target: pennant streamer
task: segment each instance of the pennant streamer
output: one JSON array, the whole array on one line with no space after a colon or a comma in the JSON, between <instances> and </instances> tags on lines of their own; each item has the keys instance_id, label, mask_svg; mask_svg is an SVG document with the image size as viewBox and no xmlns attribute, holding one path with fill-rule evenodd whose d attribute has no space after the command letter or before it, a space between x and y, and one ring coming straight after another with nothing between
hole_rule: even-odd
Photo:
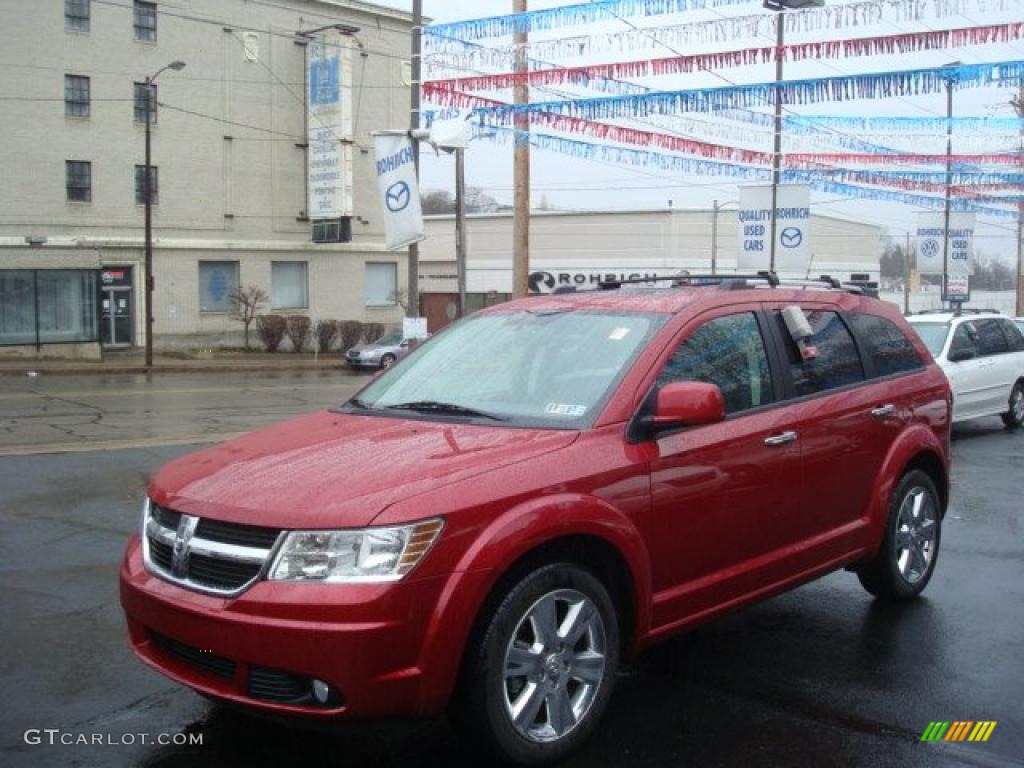
<instances>
[{"instance_id":1,"label":"pennant streamer","mask_svg":"<svg viewBox=\"0 0 1024 768\"><path fill-rule=\"evenodd\" d=\"M509 89L522 82L532 86L573 85L589 87L597 80L613 80L601 90L608 92L633 93L646 89L630 83L613 82L619 79L680 74L768 63L776 59L776 49L774 45L722 52L598 64L589 66L540 68L520 73L513 72L429 81L432 87L464 91L488 91ZM800 43L784 47L783 59L792 61L833 59L909 53L1015 40L1024 38L1024 21L1005 24L911 33L879 37Z\"/></svg>"},{"instance_id":2,"label":"pennant streamer","mask_svg":"<svg viewBox=\"0 0 1024 768\"><path fill-rule=\"evenodd\" d=\"M533 146L582 159L595 159L605 162L648 167L690 175L718 175L753 180L766 180L771 178L771 170L705 160L690 159L647 150L631 149L537 133L517 131L511 128L477 125L475 129L475 137L496 141L508 142L520 137L527 139ZM782 175L784 181L791 180L808 184L818 191L850 197L903 203L921 208L942 208L945 202L943 197L934 197L893 190L864 187L820 177L814 174L802 179L795 171L783 170ZM1015 211L981 206L969 200L954 198L951 202L951 209L961 211L973 211L981 215L1012 219L1018 217Z\"/></svg>"},{"instance_id":3,"label":"pennant streamer","mask_svg":"<svg viewBox=\"0 0 1024 768\"><path fill-rule=\"evenodd\" d=\"M724 17L698 22L627 29L604 33L531 41L526 46L532 57L561 60L591 54L628 51L677 49L715 43L722 44L774 34L777 14L762 12L748 15ZM1009 8L1019 7L1019 0L862 0L780 14L787 33L797 34L826 30L840 30L868 26L884 22L912 22L970 14L974 16L1005 12ZM470 44L468 40L485 36L472 34L468 28L488 20L470 20L464 22L425 28L428 56L448 53L448 63L458 62L459 69L480 66L511 69L516 48L512 45L489 47ZM563 27L580 24L569 10L578 6L530 12L536 14L566 12Z\"/></svg>"},{"instance_id":4,"label":"pennant streamer","mask_svg":"<svg viewBox=\"0 0 1024 768\"><path fill-rule=\"evenodd\" d=\"M633 118L656 114L671 114L742 108L771 104L776 89L781 91L783 102L789 105L821 102L900 97L939 92L951 81L956 88L965 88L1016 83L1024 74L1024 60L864 74L712 88L656 92L622 96L613 96L477 108L476 112L504 122L512 120L516 114L560 113L588 119ZM472 97L424 83L423 97L457 108L473 108Z\"/></svg>"},{"instance_id":5,"label":"pennant streamer","mask_svg":"<svg viewBox=\"0 0 1024 768\"><path fill-rule=\"evenodd\" d=\"M593 2L562 6L554 8L433 25L424 28L424 33L432 37L461 39L465 40L495 37L612 20L619 16L626 17L644 17L684 13L695 10L745 4L751 0L595 0Z\"/></svg>"}]
</instances>

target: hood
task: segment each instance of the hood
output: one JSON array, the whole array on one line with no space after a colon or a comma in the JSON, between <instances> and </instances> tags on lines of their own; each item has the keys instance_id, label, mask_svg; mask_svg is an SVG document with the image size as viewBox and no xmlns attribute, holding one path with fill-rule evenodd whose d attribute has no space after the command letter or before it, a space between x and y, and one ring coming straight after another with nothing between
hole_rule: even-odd
<instances>
[{"instance_id":1,"label":"hood","mask_svg":"<svg viewBox=\"0 0 1024 768\"><path fill-rule=\"evenodd\" d=\"M457 482L570 445L579 432L484 426L335 413L325 411L277 424L178 459L163 467L151 481L150 492L155 502L186 513L240 523L286 528L354 527L367 525L389 505L427 490Z\"/></svg>"}]
</instances>

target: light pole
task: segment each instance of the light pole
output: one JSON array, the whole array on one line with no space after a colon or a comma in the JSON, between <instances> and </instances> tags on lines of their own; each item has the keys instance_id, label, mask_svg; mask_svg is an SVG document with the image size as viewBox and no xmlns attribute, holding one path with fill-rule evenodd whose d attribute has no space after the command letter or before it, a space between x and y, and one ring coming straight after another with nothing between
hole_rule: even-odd
<instances>
[{"instance_id":1,"label":"light pole","mask_svg":"<svg viewBox=\"0 0 1024 768\"><path fill-rule=\"evenodd\" d=\"M716 198L713 202L712 234L711 257L711 274L716 274L717 266L718 236L718 214L725 206L739 203L735 200L731 200L720 203Z\"/></svg>"},{"instance_id":2,"label":"light pole","mask_svg":"<svg viewBox=\"0 0 1024 768\"><path fill-rule=\"evenodd\" d=\"M1024 200L1018 203L1017 248L1016 302L1015 309L1017 317L1024 316ZM1024 81L1019 86L1018 95L1009 102L1019 118L1024 121ZM1020 149L1021 157L1024 158L1024 124L1020 130Z\"/></svg>"},{"instance_id":3,"label":"light pole","mask_svg":"<svg viewBox=\"0 0 1024 768\"><path fill-rule=\"evenodd\" d=\"M154 96L153 83L160 74L167 69L181 71L186 65L184 61L176 60L163 67L151 76L145 79L146 93L145 146L144 192L145 266L144 265L146 326L145 341L145 368L151 368L153 363L153 295L154 289L152 243L152 207L151 124L153 117Z\"/></svg>"},{"instance_id":4,"label":"light pole","mask_svg":"<svg viewBox=\"0 0 1024 768\"><path fill-rule=\"evenodd\" d=\"M780 182L782 143L782 93L780 85L783 79L783 71L785 36L784 12L788 10L797 10L824 6L824 0L763 0L763 8L776 12L776 31L774 109L774 138L772 172L772 186L770 228L770 257L769 270L775 272L777 225L778 187Z\"/></svg>"},{"instance_id":5,"label":"light pole","mask_svg":"<svg viewBox=\"0 0 1024 768\"><path fill-rule=\"evenodd\" d=\"M952 149L953 86L955 80L954 75L949 75L945 80L947 95L947 116L946 171L944 213L943 263L942 296L944 302L949 293L949 239L952 177L952 165L951 161ZM962 62L954 61L943 66L947 68L952 68L960 66Z\"/></svg>"}]
</instances>

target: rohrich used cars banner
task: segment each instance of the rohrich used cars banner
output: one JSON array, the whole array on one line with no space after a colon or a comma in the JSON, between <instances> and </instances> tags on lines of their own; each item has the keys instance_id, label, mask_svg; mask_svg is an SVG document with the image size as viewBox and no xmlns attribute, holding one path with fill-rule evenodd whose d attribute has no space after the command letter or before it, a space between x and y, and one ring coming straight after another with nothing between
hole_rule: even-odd
<instances>
[{"instance_id":1,"label":"rohrich used cars banner","mask_svg":"<svg viewBox=\"0 0 1024 768\"><path fill-rule=\"evenodd\" d=\"M380 134L375 137L376 167L380 199L384 217L386 249L396 250L424 239L424 228L412 140L405 134Z\"/></svg>"}]
</instances>

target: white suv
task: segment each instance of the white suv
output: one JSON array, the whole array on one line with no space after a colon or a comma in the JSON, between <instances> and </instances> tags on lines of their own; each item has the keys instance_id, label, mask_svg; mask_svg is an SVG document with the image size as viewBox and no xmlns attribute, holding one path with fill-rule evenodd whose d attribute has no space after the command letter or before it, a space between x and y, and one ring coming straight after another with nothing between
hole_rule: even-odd
<instances>
[{"instance_id":1,"label":"white suv","mask_svg":"<svg viewBox=\"0 0 1024 768\"><path fill-rule=\"evenodd\" d=\"M1000 415L1008 427L1020 427L1024 421L1024 336L1014 320L996 311L976 310L963 310L959 312L924 312L907 318L912 327L916 330L948 378L954 395L953 421L958 422L983 416Z\"/></svg>"}]
</instances>

